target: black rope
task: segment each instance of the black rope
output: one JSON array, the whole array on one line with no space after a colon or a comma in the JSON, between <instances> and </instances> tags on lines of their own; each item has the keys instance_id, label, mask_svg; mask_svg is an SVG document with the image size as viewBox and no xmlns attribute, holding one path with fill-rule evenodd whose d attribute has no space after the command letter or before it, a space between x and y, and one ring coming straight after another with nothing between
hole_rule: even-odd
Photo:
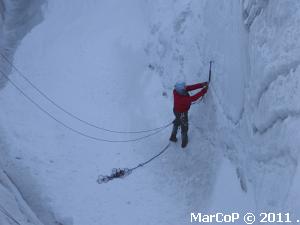
<instances>
[{"instance_id":1,"label":"black rope","mask_svg":"<svg viewBox=\"0 0 300 225\"><path fill-rule=\"evenodd\" d=\"M138 165L137 166L130 169L132 171L140 167L142 167L154 160L156 158L163 154L168 148L169 148L170 144L169 142L159 153L148 160Z\"/></svg>"},{"instance_id":2,"label":"black rope","mask_svg":"<svg viewBox=\"0 0 300 225\"><path fill-rule=\"evenodd\" d=\"M15 223L19 225L21 225L21 223L20 223L8 212L3 208L5 207L0 206L0 212L2 212L2 214L3 214Z\"/></svg>"},{"instance_id":3,"label":"black rope","mask_svg":"<svg viewBox=\"0 0 300 225\"><path fill-rule=\"evenodd\" d=\"M168 143L159 153L153 156L153 157L146 161L137 165L137 166L130 168L122 168L124 169L118 168L118 169L116 168L112 169L112 171L111 175L99 175L97 181L98 184L106 183L114 179L119 178L123 178L129 175L135 170L146 165L152 161L157 158L161 155L170 147L170 143Z\"/></svg>"},{"instance_id":4,"label":"black rope","mask_svg":"<svg viewBox=\"0 0 300 225\"><path fill-rule=\"evenodd\" d=\"M58 119L45 109L37 103L30 97L20 88L2 71L0 69L1 74L7 79L10 84L14 87L27 99L40 110L52 119L67 129L77 134L90 139L97 141L115 143L123 143L140 141L140 140L148 138L155 135L164 130L168 127L171 126L172 122L162 127L161 129L154 132L150 134L140 137L132 139L124 140L113 140L105 139L89 135L74 128L66 124Z\"/></svg>"},{"instance_id":5,"label":"black rope","mask_svg":"<svg viewBox=\"0 0 300 225\"><path fill-rule=\"evenodd\" d=\"M28 82L31 87L33 88L46 99L56 107L71 117L89 126L97 129L100 130L113 133L128 134L147 133L154 131L160 130L160 129L164 128L167 124L163 126L151 129L146 130L134 131L120 131L104 128L87 121L83 119L71 112L66 109L58 104L53 100L46 94L40 89L32 82L31 82L29 78L28 78L7 58L4 54L0 53L0 54L11 67L27 82Z\"/></svg>"}]
</instances>

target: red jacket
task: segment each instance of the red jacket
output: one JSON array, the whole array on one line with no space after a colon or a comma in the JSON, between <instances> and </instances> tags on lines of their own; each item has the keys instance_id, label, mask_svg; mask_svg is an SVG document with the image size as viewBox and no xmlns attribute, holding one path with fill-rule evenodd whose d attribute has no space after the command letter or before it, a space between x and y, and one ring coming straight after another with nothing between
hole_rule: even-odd
<instances>
[{"instance_id":1,"label":"red jacket","mask_svg":"<svg viewBox=\"0 0 300 225\"><path fill-rule=\"evenodd\" d=\"M203 82L205 83L200 83L192 85L186 86L186 88L187 94L185 95L179 94L175 89L173 90L174 102L174 111L177 112L187 112L190 108L192 102L196 101L207 92L207 82ZM196 94L192 96L189 95L188 92L199 88L203 88L201 91Z\"/></svg>"}]
</instances>

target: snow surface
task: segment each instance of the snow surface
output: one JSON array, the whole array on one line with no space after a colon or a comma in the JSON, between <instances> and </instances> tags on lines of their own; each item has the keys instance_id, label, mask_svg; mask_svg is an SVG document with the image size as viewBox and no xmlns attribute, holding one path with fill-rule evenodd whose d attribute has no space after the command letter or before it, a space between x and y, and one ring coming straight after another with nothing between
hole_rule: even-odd
<instances>
[{"instance_id":1,"label":"snow surface","mask_svg":"<svg viewBox=\"0 0 300 225\"><path fill-rule=\"evenodd\" d=\"M20 1L14 1L0 0L0 53L10 58L14 52L18 44L27 32L31 30L34 25L41 21L42 17L41 10L40 10L42 2L40 1L32 0L24 2ZM0 224L3 225L9 224L36 225L40 225L42 224L30 207L14 181L17 176L13 177L9 175L6 167L8 158L9 146L8 142L6 140L6 133L1 126L0 133L0 212ZM7 65L1 57L0 64L1 71L9 73L11 68ZM4 87L6 81L1 75L0 80L0 88ZM27 177L27 181L29 185L29 177ZM30 185L34 185L33 181Z\"/></svg>"},{"instance_id":2,"label":"snow surface","mask_svg":"<svg viewBox=\"0 0 300 225\"><path fill-rule=\"evenodd\" d=\"M11 59L17 47L24 36L36 25L43 19L42 11L41 9L45 0L29 0L25 1L15 0L0 0L0 46L1 54L5 55ZM1 56L0 65L2 70L9 74L12 68L6 64ZM0 82L0 89L6 84L6 80L1 75Z\"/></svg>"},{"instance_id":3,"label":"snow surface","mask_svg":"<svg viewBox=\"0 0 300 225\"><path fill-rule=\"evenodd\" d=\"M149 0L131 0L126 2L114 0L70 0L60 1L49 1L43 11L45 20L35 27L22 41L15 54L14 63L29 79L60 105L84 119L114 130L137 130L161 126L172 120L172 89L175 81L182 80L191 83L207 80L209 60L214 59L212 82L208 93L200 103L193 105L190 114L190 142L187 150L182 151L179 144L173 144L167 152L147 167L139 169L127 178L100 185L95 182L99 174L109 174L113 167L132 167L158 153L167 143L170 129L141 142L131 143L103 143L89 140L65 129L32 105L8 83L0 92L0 119L7 156L2 163L30 206L44 224L82 225L105 224L190 224L190 212L237 211L241 212L288 211L296 218L300 218L299 205L299 118L299 43L300 2L293 0L205 0L201 1ZM124 135L101 132L71 118L57 109L28 85L13 69L10 78L41 106L66 124L87 134L103 138L117 140L139 137L138 135ZM23 35L17 35L19 41Z\"/></svg>"},{"instance_id":4,"label":"snow surface","mask_svg":"<svg viewBox=\"0 0 300 225\"><path fill-rule=\"evenodd\" d=\"M42 225L42 224L35 215L24 200L19 191L15 186L15 185L10 178L5 172L6 171L1 170L0 175L0 200L1 198L0 207L1 214L0 219L0 224L2 225L10 224L14 224L18 223L26 225Z\"/></svg>"},{"instance_id":5,"label":"snow surface","mask_svg":"<svg viewBox=\"0 0 300 225\"><path fill-rule=\"evenodd\" d=\"M245 114L248 114L248 127L250 135L249 139L252 146L246 149L247 155L252 159L248 163L248 177L253 181L257 203L258 210L273 210L284 211L289 207L290 203L289 196L297 196L298 191L290 187L298 186L299 180L296 175L299 157L299 104L298 100L300 95L299 88L299 67L300 43L297 37L299 36L300 8L300 1L284 1L276 0L274 1L269 1L260 14L255 19L250 27L249 44L249 51L251 66L251 71L247 89L249 93L247 97ZM291 209L295 217L300 217L300 212L298 207Z\"/></svg>"}]
</instances>

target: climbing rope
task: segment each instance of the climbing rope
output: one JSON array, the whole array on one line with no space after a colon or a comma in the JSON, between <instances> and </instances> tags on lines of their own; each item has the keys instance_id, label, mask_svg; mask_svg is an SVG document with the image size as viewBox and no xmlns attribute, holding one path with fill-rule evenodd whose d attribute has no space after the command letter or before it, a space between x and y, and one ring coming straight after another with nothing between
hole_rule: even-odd
<instances>
[{"instance_id":1,"label":"climbing rope","mask_svg":"<svg viewBox=\"0 0 300 225\"><path fill-rule=\"evenodd\" d=\"M3 214L10 219L10 220L19 225L21 225L21 223L19 223L9 212L8 213L6 209L5 211L5 208L0 205L0 212L2 212L2 214Z\"/></svg>"},{"instance_id":2,"label":"climbing rope","mask_svg":"<svg viewBox=\"0 0 300 225\"><path fill-rule=\"evenodd\" d=\"M132 139L122 140L113 140L105 139L89 135L70 126L58 119L53 115L41 106L36 102L11 80L4 72L0 70L0 72L7 81L14 87L27 99L40 110L44 113L49 117L67 129L77 134L82 136L93 140L102 142L119 143L123 143L140 141L140 140L148 138L157 134L161 132L170 126L171 126L172 122L164 126L152 133L147 135Z\"/></svg>"},{"instance_id":3,"label":"climbing rope","mask_svg":"<svg viewBox=\"0 0 300 225\"><path fill-rule=\"evenodd\" d=\"M112 171L111 175L99 175L97 181L98 184L101 184L106 183L114 179L121 178L123 178L129 175L135 170L148 164L152 161L157 158L165 152L170 147L170 143L168 143L160 152L148 160L144 162L139 164L136 166L132 168L122 168L124 169L118 168L118 169L116 168L112 169Z\"/></svg>"},{"instance_id":4,"label":"climbing rope","mask_svg":"<svg viewBox=\"0 0 300 225\"><path fill-rule=\"evenodd\" d=\"M30 80L27 76L25 76L23 72L14 65L4 54L0 53L2 57L24 80L41 95L52 104L57 108L68 115L74 119L79 121L82 123L86 124L86 125L97 129L100 130L112 133L129 134L147 133L159 130L163 128L170 123L163 125L163 126L151 129L135 131L120 131L104 128L87 121L74 114L58 104L46 94L32 82Z\"/></svg>"}]
</instances>

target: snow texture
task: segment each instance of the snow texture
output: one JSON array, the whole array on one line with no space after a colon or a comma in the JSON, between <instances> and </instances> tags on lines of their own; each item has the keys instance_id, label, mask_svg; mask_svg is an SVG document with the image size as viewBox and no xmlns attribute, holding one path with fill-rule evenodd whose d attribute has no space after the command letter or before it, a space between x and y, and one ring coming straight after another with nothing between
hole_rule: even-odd
<instances>
[{"instance_id":1,"label":"snow texture","mask_svg":"<svg viewBox=\"0 0 300 225\"><path fill-rule=\"evenodd\" d=\"M8 168L9 162L8 151L9 153L9 145L6 141L5 134L1 127L0 138L0 218L0 224L3 225L13 224L32 225L43 225L32 210L22 194L22 190L24 190L24 185L20 185L21 189L20 190L14 181L16 179L20 180L21 173L17 174L15 168L16 167L11 167L12 171ZM21 1L19 0L0 0L0 53L11 60L18 45L24 36L37 24L42 21L42 16L41 7L43 2L38 0ZM4 60L1 55L0 66L1 71L10 74L11 68ZM1 75L0 80L0 90L6 84L6 80ZM29 188L33 188L31 186L35 185L34 182L29 182L29 177L25 178ZM14 176L9 175L8 171L13 172Z\"/></svg>"},{"instance_id":2,"label":"snow texture","mask_svg":"<svg viewBox=\"0 0 300 225\"><path fill-rule=\"evenodd\" d=\"M269 1L270 0L242 0L243 8L243 10L244 22L248 29L249 28L250 28L256 17L258 16L263 12L264 8L268 5Z\"/></svg>"},{"instance_id":3,"label":"snow texture","mask_svg":"<svg viewBox=\"0 0 300 225\"><path fill-rule=\"evenodd\" d=\"M299 156L299 104L298 100L300 95L299 87L300 71L299 67L300 47L300 43L298 39L300 32L299 26L300 18L300 2L291 0L283 1L277 0L265 2L263 9L259 15L257 14L250 28L249 39L249 51L251 66L251 72L249 77L247 91L248 93L245 104L250 137L249 139L252 147L248 147L247 154L250 160L248 160L248 169L249 177L252 181L256 190L257 206L258 210L286 210L290 204L290 196L296 196L299 191L295 191L292 187L298 185L299 179L296 178ZM295 217L300 216L298 208L293 208L291 211Z\"/></svg>"},{"instance_id":4,"label":"snow texture","mask_svg":"<svg viewBox=\"0 0 300 225\"><path fill-rule=\"evenodd\" d=\"M147 167L139 169L126 178L100 185L96 183L97 175L110 173L112 168L134 166L158 153L167 143L170 129L141 142L133 143L101 143L89 140L65 129L32 105L10 85L5 85L0 94L0 118L6 155L3 165L30 206L44 224L82 225L137 224L190 224L190 212L260 212L265 211L290 212L293 218L300 218L299 205L299 122L300 44L299 40L300 4L299 0L185 0L132 0L128 1L106 0L101 1L89 0L49 1L41 15L41 2L37 1L21 13L30 18L25 26L17 22L10 22L11 28L17 35L3 35L2 47L13 46L9 51L10 60L15 52L14 64L35 84L60 105L82 118L105 127L117 130L137 130L157 127L172 120L172 91L175 81L184 81L189 84L208 80L209 61L213 60L213 74L208 94L190 110L189 144L187 150L182 151L179 144L172 144L168 151ZM35 101L57 118L76 129L88 134L105 138L122 140L139 136L135 134L124 135L101 132L69 117L52 105L13 70L7 67L11 79ZM6 12L5 3L18 1L1 1L0 12ZM3 186L7 187L7 176L3 173ZM31 214L17 214L19 220ZM2 28L7 26L2 16ZM18 192L13 192L12 196L18 196ZM21 44L13 51L22 38ZM4 222L9 218L0 217Z\"/></svg>"},{"instance_id":5,"label":"snow texture","mask_svg":"<svg viewBox=\"0 0 300 225\"><path fill-rule=\"evenodd\" d=\"M1 198L0 205L0 224L3 225L15 224L30 225L42 225L42 224L26 203L18 190L15 185L5 171L1 170L0 175L0 200Z\"/></svg>"},{"instance_id":6,"label":"snow texture","mask_svg":"<svg viewBox=\"0 0 300 225\"><path fill-rule=\"evenodd\" d=\"M36 25L42 21L43 17L41 9L45 0L29 0L25 1L21 0L0 0L0 52L11 60L18 45L25 35ZM0 67L2 71L9 74L11 71L11 67L5 63L1 56L0 63ZM1 75L0 82L0 88L2 88L7 81Z\"/></svg>"}]
</instances>

